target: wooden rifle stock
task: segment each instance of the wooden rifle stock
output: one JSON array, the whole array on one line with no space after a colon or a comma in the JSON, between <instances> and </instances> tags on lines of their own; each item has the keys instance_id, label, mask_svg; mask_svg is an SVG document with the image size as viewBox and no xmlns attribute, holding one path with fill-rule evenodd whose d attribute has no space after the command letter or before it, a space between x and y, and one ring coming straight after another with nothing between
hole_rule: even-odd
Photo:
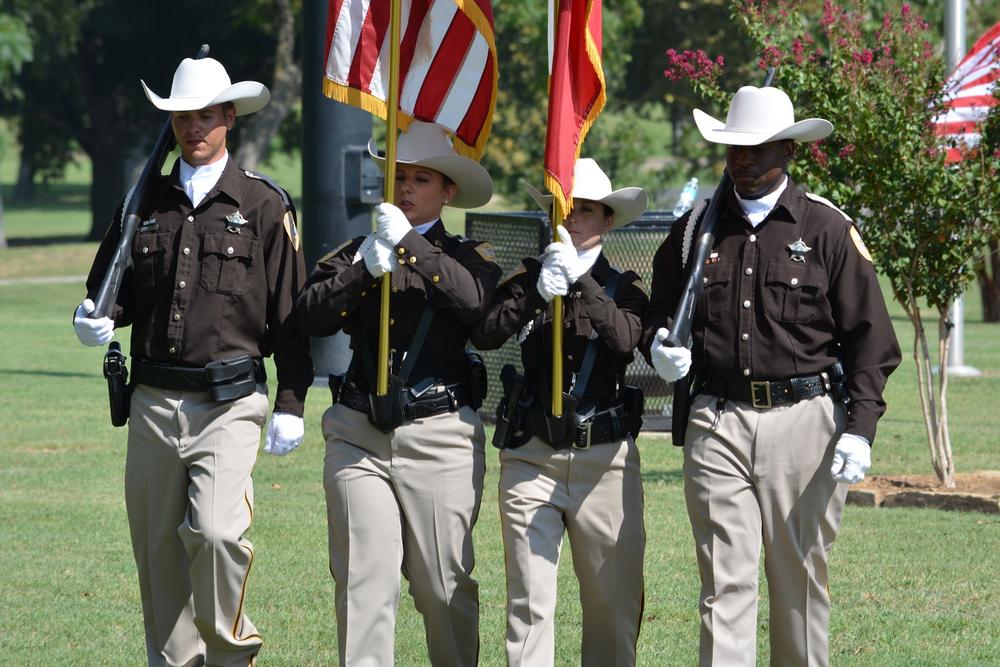
<instances>
[{"instance_id":1,"label":"wooden rifle stock","mask_svg":"<svg viewBox=\"0 0 1000 667\"><path fill-rule=\"evenodd\" d=\"M171 120L169 115L131 193L126 202L122 212L121 233L119 240L100 286L94 298L95 308L89 317L95 319L103 317L110 317L118 296L126 269L131 266L131 243L140 222L140 211L153 181L160 173L167 156L173 148L174 142ZM203 43L193 59L202 59L209 54L209 45Z\"/></svg>"}]
</instances>

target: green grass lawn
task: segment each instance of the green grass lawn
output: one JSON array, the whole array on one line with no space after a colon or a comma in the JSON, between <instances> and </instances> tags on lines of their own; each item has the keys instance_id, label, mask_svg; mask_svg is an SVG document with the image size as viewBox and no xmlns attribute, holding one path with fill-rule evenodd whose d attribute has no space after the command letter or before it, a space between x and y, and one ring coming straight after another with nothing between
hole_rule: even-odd
<instances>
[{"instance_id":1,"label":"green grass lawn","mask_svg":"<svg viewBox=\"0 0 1000 667\"><path fill-rule=\"evenodd\" d=\"M144 654L140 606L123 501L125 430L110 427L101 364L103 350L83 348L75 339L69 317L82 295L81 284L0 283L0 562L0 665L141 665ZM832 559L831 646L835 665L1000 665L1000 598L995 587L1000 566L1000 517L994 515L848 506ZM248 611L265 636L261 665L328 665L337 662L332 583L328 570L319 419L329 399L325 388L316 387L307 401L307 436L302 448L284 459L261 454L255 473L256 517L248 536L258 549L248 597ZM646 605L638 652L641 666L696 664L698 578L682 493L681 452L662 437L644 435L641 440L646 506ZM1000 415L991 402L1000 390L1000 358L996 326L980 323L976 295L970 291L966 324L966 363L983 370L983 377L952 379L949 406L958 471L1000 468L996 446ZM910 326L897 307L892 308L905 362L888 382L889 412L881 422L872 473L930 473L916 389ZM481 664L504 665L504 570L496 500L498 463L491 449L483 508L475 535L481 591ZM20 245L0 252L0 279L84 274L89 266L95 244ZM579 664L580 608L568 545L560 569L556 664ZM397 628L397 665L427 665L421 621L405 593ZM41 206L37 223L26 210L7 211L21 218L12 237L83 234L87 215L76 209L77 226L50 235L47 228L57 211ZM762 592L758 662L768 662L766 592Z\"/></svg>"}]
</instances>

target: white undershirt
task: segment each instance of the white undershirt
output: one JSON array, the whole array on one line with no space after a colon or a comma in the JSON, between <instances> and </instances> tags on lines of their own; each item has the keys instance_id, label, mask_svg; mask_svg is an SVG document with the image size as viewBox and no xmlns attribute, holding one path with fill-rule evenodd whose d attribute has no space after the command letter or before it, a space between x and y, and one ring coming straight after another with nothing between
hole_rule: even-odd
<instances>
[{"instance_id":1,"label":"white undershirt","mask_svg":"<svg viewBox=\"0 0 1000 667\"><path fill-rule=\"evenodd\" d=\"M598 244L591 248L583 250L578 250L578 257L582 260L586 261L588 265L592 267L596 260L602 249L602 244Z\"/></svg>"},{"instance_id":2,"label":"white undershirt","mask_svg":"<svg viewBox=\"0 0 1000 667\"><path fill-rule=\"evenodd\" d=\"M439 218L429 222L414 226L413 229L421 235L425 235L425 234L433 225L437 223L440 218Z\"/></svg>"},{"instance_id":3,"label":"white undershirt","mask_svg":"<svg viewBox=\"0 0 1000 667\"><path fill-rule=\"evenodd\" d=\"M207 194L214 187L221 176L228 162L228 150L220 159L207 165L193 167L180 158L179 181L189 198L193 206L197 207Z\"/></svg>"},{"instance_id":4,"label":"white undershirt","mask_svg":"<svg viewBox=\"0 0 1000 667\"><path fill-rule=\"evenodd\" d=\"M787 186L788 179L786 174L781 184L776 190L764 196L757 199L743 199L737 192L736 197L742 209L747 216L753 227L756 228L767 216L774 208L781 194Z\"/></svg>"}]
</instances>

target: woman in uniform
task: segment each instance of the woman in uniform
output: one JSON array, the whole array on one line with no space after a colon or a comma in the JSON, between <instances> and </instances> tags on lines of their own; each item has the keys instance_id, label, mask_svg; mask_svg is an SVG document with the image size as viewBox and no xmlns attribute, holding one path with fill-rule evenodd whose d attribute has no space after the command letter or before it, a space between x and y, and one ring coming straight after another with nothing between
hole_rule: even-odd
<instances>
[{"instance_id":1,"label":"woman in uniform","mask_svg":"<svg viewBox=\"0 0 1000 667\"><path fill-rule=\"evenodd\" d=\"M580 159L576 162L571 212L542 256L526 258L501 284L491 306L472 337L479 349L495 349L517 333L525 373L523 379L504 369L505 397L498 411L497 446L501 448L499 498L507 577L507 657L509 666L554 664L554 619L558 563L564 532L569 535L582 603L582 660L585 665L633 665L643 603L643 556L645 540L639 454L634 438L641 423L641 393L624 385L625 373L642 330L641 321L648 299L637 274L615 270L601 251L604 234L637 218L647 207L647 194L639 188L612 189L611 182L593 159ZM563 341L563 417L551 417L552 320L549 304L555 295L564 297ZM553 199L528 186L530 196L548 213Z\"/></svg>"},{"instance_id":2,"label":"woman in uniform","mask_svg":"<svg viewBox=\"0 0 1000 667\"><path fill-rule=\"evenodd\" d=\"M298 302L297 319L310 335L327 336L342 330L350 336L353 355L346 377L331 379L334 401L321 420L326 444L324 480L327 502L331 572L334 576L340 664L393 665L394 628L402 570L418 611L423 615L430 664L475 666L478 656L478 583L472 577L474 557L471 533L480 507L485 470L484 429L476 412L483 390L471 375L465 350L471 332L492 300L501 272L490 245L446 233L441 217L443 207L473 208L485 204L492 196L492 179L479 163L456 154L446 134L435 124L414 121L398 141L394 202L377 206L377 232L348 242L319 261ZM391 273L389 336L391 384L387 396L376 396L377 343L379 336L381 276ZM384 170L384 162L370 145L372 157Z\"/></svg>"}]
</instances>

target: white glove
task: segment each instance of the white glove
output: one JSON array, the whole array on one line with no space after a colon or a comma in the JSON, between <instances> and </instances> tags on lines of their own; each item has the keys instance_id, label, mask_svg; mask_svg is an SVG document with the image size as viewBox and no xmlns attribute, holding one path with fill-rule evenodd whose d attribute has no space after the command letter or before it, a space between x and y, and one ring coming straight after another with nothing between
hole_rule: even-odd
<instances>
[{"instance_id":1,"label":"white glove","mask_svg":"<svg viewBox=\"0 0 1000 667\"><path fill-rule=\"evenodd\" d=\"M568 294L570 283L564 270L551 257L547 257L543 262L536 286L539 293L546 302L550 302L555 296L564 296Z\"/></svg>"},{"instance_id":2,"label":"white glove","mask_svg":"<svg viewBox=\"0 0 1000 667\"><path fill-rule=\"evenodd\" d=\"M375 207L377 228L377 236L387 242L390 246L395 247L413 227L401 209L392 204L382 203Z\"/></svg>"},{"instance_id":3,"label":"white glove","mask_svg":"<svg viewBox=\"0 0 1000 667\"><path fill-rule=\"evenodd\" d=\"M87 316L94 311L95 305L92 300L87 298L76 309L73 320L76 335L82 344L88 346L100 346L110 341L114 333L114 321L107 317L91 319Z\"/></svg>"},{"instance_id":4,"label":"white glove","mask_svg":"<svg viewBox=\"0 0 1000 667\"><path fill-rule=\"evenodd\" d=\"M303 418L288 413L274 412L268 424L264 446L264 451L272 455L283 456L295 450L303 440L304 434L304 422Z\"/></svg>"},{"instance_id":5,"label":"white glove","mask_svg":"<svg viewBox=\"0 0 1000 667\"><path fill-rule=\"evenodd\" d=\"M667 382L674 382L686 376L691 366L691 351L686 347L670 347L663 344L669 334L669 330L661 327L657 330L656 335L650 348L651 357L655 370L662 379Z\"/></svg>"},{"instance_id":6,"label":"white glove","mask_svg":"<svg viewBox=\"0 0 1000 667\"><path fill-rule=\"evenodd\" d=\"M597 257L596 253L590 254L589 259L581 258L572 243L571 236L564 226L558 225L556 232L559 240L548 245L545 250L546 255L565 271L570 285L577 283L578 279L589 271Z\"/></svg>"},{"instance_id":7,"label":"white glove","mask_svg":"<svg viewBox=\"0 0 1000 667\"><path fill-rule=\"evenodd\" d=\"M847 433L843 433L836 444L831 469L831 473L835 481L852 484L862 481L871 464L871 447L869 442L865 437Z\"/></svg>"},{"instance_id":8,"label":"white glove","mask_svg":"<svg viewBox=\"0 0 1000 667\"><path fill-rule=\"evenodd\" d=\"M363 260L368 271L372 276L377 278L388 272L392 272L394 268L393 257L393 248L386 242L374 234L370 234L362 243L355 256L354 261Z\"/></svg>"}]
</instances>

